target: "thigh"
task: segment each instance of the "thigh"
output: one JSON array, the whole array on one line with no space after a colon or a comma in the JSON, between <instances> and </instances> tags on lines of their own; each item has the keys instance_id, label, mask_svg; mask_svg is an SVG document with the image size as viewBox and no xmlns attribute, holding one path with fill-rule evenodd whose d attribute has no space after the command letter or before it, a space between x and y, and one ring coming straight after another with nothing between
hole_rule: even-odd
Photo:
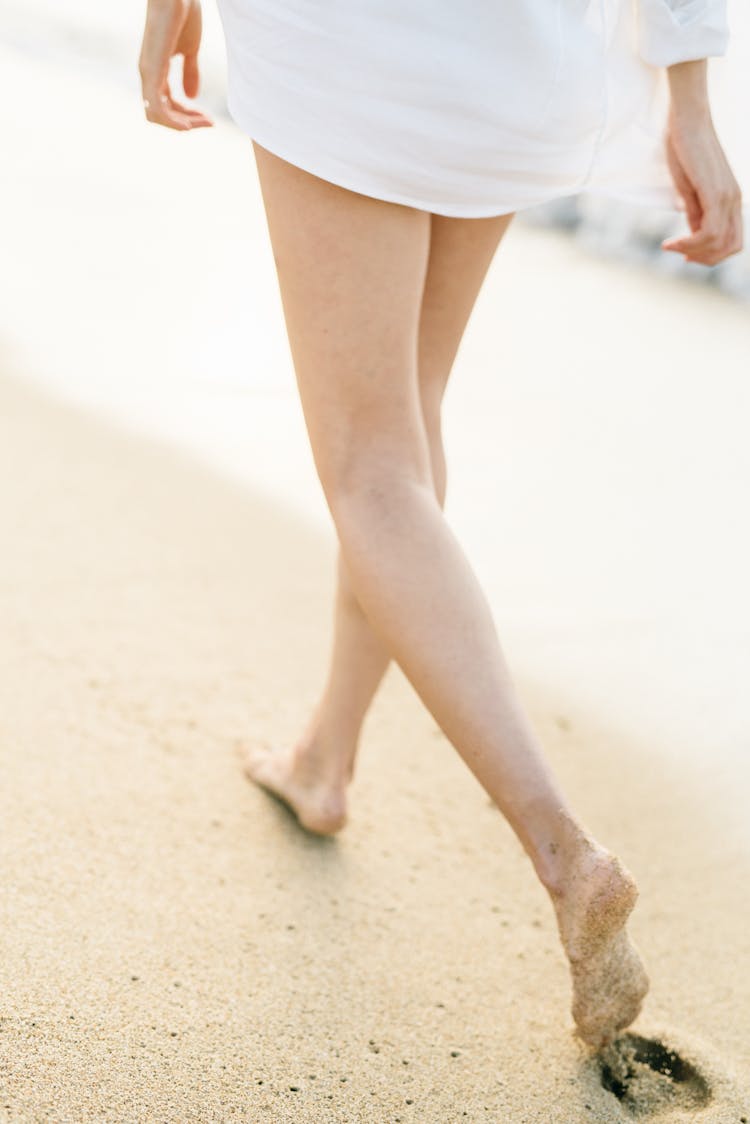
<instances>
[{"instance_id":1,"label":"thigh","mask_svg":"<svg viewBox=\"0 0 750 1124\"><path fill-rule=\"evenodd\" d=\"M326 494L365 456L415 473L422 481L431 482L429 454L420 404L417 362L419 319L430 245L430 213L380 200L339 187L296 167L255 144L254 148L289 340L305 419L318 472Z\"/></svg>"},{"instance_id":2,"label":"thigh","mask_svg":"<svg viewBox=\"0 0 750 1124\"><path fill-rule=\"evenodd\" d=\"M477 219L457 218L432 214L430 248L420 317L419 338L419 376L424 409L429 414L438 411L459 345L493 256L514 215L513 211L503 215Z\"/></svg>"}]
</instances>

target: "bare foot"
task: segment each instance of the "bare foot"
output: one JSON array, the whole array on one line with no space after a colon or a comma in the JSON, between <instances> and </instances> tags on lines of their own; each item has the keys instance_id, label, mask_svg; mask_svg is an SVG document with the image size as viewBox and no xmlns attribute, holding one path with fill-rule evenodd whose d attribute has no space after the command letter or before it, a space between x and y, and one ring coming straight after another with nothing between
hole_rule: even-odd
<instances>
[{"instance_id":1,"label":"bare foot","mask_svg":"<svg viewBox=\"0 0 750 1124\"><path fill-rule=\"evenodd\" d=\"M331 835L341 830L347 821L346 794L343 783L324 781L314 775L314 771L294 749L286 750L261 746L254 746L244 752L244 771L249 778L279 799L293 811L301 825L309 831L321 835Z\"/></svg>"},{"instance_id":2,"label":"bare foot","mask_svg":"<svg viewBox=\"0 0 750 1124\"><path fill-rule=\"evenodd\" d=\"M573 986L572 1012L580 1037L588 1044L598 1048L613 1041L617 1033L635 1021L650 985L639 955L625 931L625 923L635 904L638 894L636 882L617 857L586 839L563 892L553 898L563 945L569 960Z\"/></svg>"}]
</instances>

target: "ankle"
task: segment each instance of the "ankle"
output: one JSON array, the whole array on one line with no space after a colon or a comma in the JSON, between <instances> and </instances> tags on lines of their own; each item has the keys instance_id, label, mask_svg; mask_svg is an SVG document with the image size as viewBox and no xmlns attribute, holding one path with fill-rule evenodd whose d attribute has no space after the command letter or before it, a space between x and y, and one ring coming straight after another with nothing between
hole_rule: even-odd
<instances>
[{"instance_id":1,"label":"ankle","mask_svg":"<svg viewBox=\"0 0 750 1124\"><path fill-rule=\"evenodd\" d=\"M554 902L564 898L575 885L591 856L599 847L572 814L561 808L545 827L530 853L539 878Z\"/></svg>"},{"instance_id":2,"label":"ankle","mask_svg":"<svg viewBox=\"0 0 750 1124\"><path fill-rule=\"evenodd\" d=\"M303 783L318 787L322 786L334 790L344 790L351 779L351 767L352 755L344 752L337 746L335 749L323 741L319 735L305 737L297 742L293 750L293 759L295 770Z\"/></svg>"}]
</instances>

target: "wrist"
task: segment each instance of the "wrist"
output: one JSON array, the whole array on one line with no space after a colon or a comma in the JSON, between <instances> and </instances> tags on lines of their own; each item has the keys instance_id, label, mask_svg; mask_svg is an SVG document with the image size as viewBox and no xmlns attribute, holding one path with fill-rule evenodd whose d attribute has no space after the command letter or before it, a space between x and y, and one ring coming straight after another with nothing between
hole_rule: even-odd
<instances>
[{"instance_id":1,"label":"wrist","mask_svg":"<svg viewBox=\"0 0 750 1124\"><path fill-rule=\"evenodd\" d=\"M707 74L707 58L677 63L666 68L670 92L670 110L673 115L679 118L689 117L692 122L711 122Z\"/></svg>"}]
</instances>

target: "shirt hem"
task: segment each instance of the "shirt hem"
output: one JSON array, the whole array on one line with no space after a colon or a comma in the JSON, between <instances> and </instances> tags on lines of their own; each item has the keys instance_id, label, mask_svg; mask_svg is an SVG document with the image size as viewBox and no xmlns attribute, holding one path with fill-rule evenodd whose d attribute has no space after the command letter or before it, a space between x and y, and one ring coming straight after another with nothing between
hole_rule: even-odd
<instances>
[{"instance_id":1,"label":"shirt hem","mask_svg":"<svg viewBox=\"0 0 750 1124\"><path fill-rule=\"evenodd\" d=\"M368 197L449 217L470 218L489 218L517 212L577 193L578 185L572 185L568 188L561 187L559 191L540 194L538 198L476 205L457 202L432 201L383 188L363 178L328 169L323 161L295 151L294 146L286 144L270 137L257 125L240 113L229 98L228 107L230 115L241 131L260 146L304 171L335 185Z\"/></svg>"}]
</instances>

